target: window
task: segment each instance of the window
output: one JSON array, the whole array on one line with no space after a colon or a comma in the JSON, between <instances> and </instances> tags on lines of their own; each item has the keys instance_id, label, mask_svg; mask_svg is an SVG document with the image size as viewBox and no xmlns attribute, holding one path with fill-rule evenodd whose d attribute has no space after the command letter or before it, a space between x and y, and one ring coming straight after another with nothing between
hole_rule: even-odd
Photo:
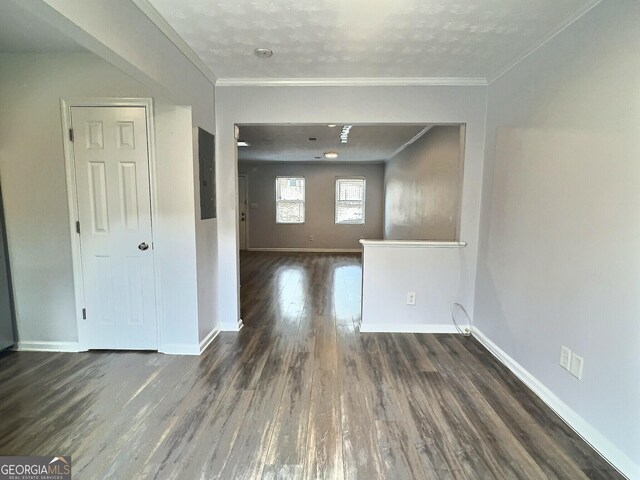
<instances>
[{"instance_id":1,"label":"window","mask_svg":"<svg viewBox=\"0 0 640 480\"><path fill-rule=\"evenodd\" d=\"M305 219L305 179L301 177L276 177L276 223L293 224L300 223L304 223Z\"/></svg>"},{"instance_id":2,"label":"window","mask_svg":"<svg viewBox=\"0 0 640 480\"><path fill-rule=\"evenodd\" d=\"M335 224L365 224L365 178L336 178L335 215Z\"/></svg>"}]
</instances>

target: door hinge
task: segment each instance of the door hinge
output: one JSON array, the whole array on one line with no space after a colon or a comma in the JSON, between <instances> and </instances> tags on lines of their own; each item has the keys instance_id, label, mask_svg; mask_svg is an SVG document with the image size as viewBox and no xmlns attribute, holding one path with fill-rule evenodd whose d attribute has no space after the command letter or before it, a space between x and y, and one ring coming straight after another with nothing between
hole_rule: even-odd
<instances>
[{"instance_id":1,"label":"door hinge","mask_svg":"<svg viewBox=\"0 0 640 480\"><path fill-rule=\"evenodd\" d=\"M74 132L73 128L69 128L69 140L72 142L74 142Z\"/></svg>"},{"instance_id":2,"label":"door hinge","mask_svg":"<svg viewBox=\"0 0 640 480\"><path fill-rule=\"evenodd\" d=\"M77 234L80 234L80 222L78 221L74 222L76 223L76 230Z\"/></svg>"},{"instance_id":3,"label":"door hinge","mask_svg":"<svg viewBox=\"0 0 640 480\"><path fill-rule=\"evenodd\" d=\"M82 314L83 320L86 320L87 316L86 308L83 308L82 310Z\"/></svg>"}]
</instances>

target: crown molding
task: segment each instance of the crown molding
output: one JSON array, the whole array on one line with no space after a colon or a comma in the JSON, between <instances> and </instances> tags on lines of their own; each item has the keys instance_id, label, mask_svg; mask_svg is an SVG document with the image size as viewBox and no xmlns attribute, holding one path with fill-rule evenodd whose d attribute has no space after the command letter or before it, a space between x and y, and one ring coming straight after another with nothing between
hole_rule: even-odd
<instances>
[{"instance_id":1,"label":"crown molding","mask_svg":"<svg viewBox=\"0 0 640 480\"><path fill-rule=\"evenodd\" d=\"M280 86L487 86L487 78L447 77L410 77L388 78L365 78L361 77L359 78L218 78L216 82L216 86L228 87L245 86L251 87Z\"/></svg>"},{"instance_id":2,"label":"crown molding","mask_svg":"<svg viewBox=\"0 0 640 480\"><path fill-rule=\"evenodd\" d=\"M488 77L487 85L490 84L505 74L560 33L600 3L603 0L592 0L573 10L547 34L535 42L520 55L516 57L499 69L492 75Z\"/></svg>"},{"instance_id":3,"label":"crown molding","mask_svg":"<svg viewBox=\"0 0 640 480\"><path fill-rule=\"evenodd\" d=\"M215 85L217 78L209 68L203 61L191 48L164 18L148 0L131 0L132 2L176 47L180 52L184 54L187 58L211 83Z\"/></svg>"}]
</instances>

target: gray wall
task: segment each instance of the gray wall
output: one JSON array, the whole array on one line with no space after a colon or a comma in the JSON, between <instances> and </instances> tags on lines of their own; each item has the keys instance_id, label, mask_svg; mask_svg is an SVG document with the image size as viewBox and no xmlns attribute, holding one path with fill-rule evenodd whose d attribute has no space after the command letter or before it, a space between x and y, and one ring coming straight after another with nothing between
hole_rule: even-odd
<instances>
[{"instance_id":1,"label":"gray wall","mask_svg":"<svg viewBox=\"0 0 640 480\"><path fill-rule=\"evenodd\" d=\"M169 105L189 106L197 146L197 127L201 127L213 133L215 129L214 83L199 70L172 41L144 12L155 10L143 2L121 1L107 2L100 0L47 0L40 2L20 2L20 6L32 12L75 40L89 51L93 52L152 90L154 98L163 97ZM198 334L200 341L218 327L216 302L217 296L217 219L200 220L198 155L197 148L192 148L195 170L194 187L196 251L197 260Z\"/></svg>"},{"instance_id":2,"label":"gray wall","mask_svg":"<svg viewBox=\"0 0 640 480\"><path fill-rule=\"evenodd\" d=\"M249 204L256 204L257 208L248 208L248 248L307 248L330 249L358 249L360 238L382 239L383 207L383 164L357 164L286 162L243 162L238 165L238 173L245 173L248 177ZM335 225L334 217L335 179L340 176L366 176L365 225ZM305 210L305 223L297 225L275 224L275 176L305 176L306 199ZM309 238L310 234L314 237L313 242Z\"/></svg>"},{"instance_id":3,"label":"gray wall","mask_svg":"<svg viewBox=\"0 0 640 480\"><path fill-rule=\"evenodd\" d=\"M78 342L71 250L70 223L64 161L60 98L97 97L150 97L150 89L93 54L16 54L0 56L0 167L9 251L11 261L19 341L25 345ZM171 107L160 100L155 102L156 147L156 175L158 199L158 217L154 218L155 259L160 281L163 315L158 316L161 326L161 348L169 344L177 351L189 347L198 347L198 319L193 154L191 142L191 110L187 107Z\"/></svg>"},{"instance_id":4,"label":"gray wall","mask_svg":"<svg viewBox=\"0 0 640 480\"><path fill-rule=\"evenodd\" d=\"M640 3L630 0L601 3L489 86L484 196L474 319L476 327L535 377L636 464L636 474L640 474L640 376L640 249L637 244L640 237L640 55ZM565 345L584 358L584 376L580 382L559 366L560 344ZM625 461L612 451L609 457L621 464Z\"/></svg>"},{"instance_id":5,"label":"gray wall","mask_svg":"<svg viewBox=\"0 0 640 480\"><path fill-rule=\"evenodd\" d=\"M459 215L462 187L461 126L434 126L415 142L400 152L386 163L385 175L384 238L391 240L456 240L458 236Z\"/></svg>"},{"instance_id":6,"label":"gray wall","mask_svg":"<svg viewBox=\"0 0 640 480\"><path fill-rule=\"evenodd\" d=\"M17 316L18 333L21 341L77 341L77 335L67 195L62 139L60 97L105 96L124 94L134 97L146 97L147 89L92 54L61 54L35 55L21 54L17 55L0 55L0 146L0 169Z\"/></svg>"}]
</instances>

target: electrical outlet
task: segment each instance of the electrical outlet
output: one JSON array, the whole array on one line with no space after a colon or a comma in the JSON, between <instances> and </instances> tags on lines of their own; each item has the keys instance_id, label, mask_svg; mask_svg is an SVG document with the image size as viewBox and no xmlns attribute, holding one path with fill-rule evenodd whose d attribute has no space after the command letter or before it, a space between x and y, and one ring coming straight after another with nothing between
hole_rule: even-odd
<instances>
[{"instance_id":1,"label":"electrical outlet","mask_svg":"<svg viewBox=\"0 0 640 480\"><path fill-rule=\"evenodd\" d=\"M570 370L571 366L571 359L572 353L570 349L564 346L561 346L560 365L567 370Z\"/></svg>"},{"instance_id":2,"label":"electrical outlet","mask_svg":"<svg viewBox=\"0 0 640 480\"><path fill-rule=\"evenodd\" d=\"M406 300L406 304L408 305L412 305L412 306L416 304L416 293L414 292L408 292L407 295Z\"/></svg>"},{"instance_id":3,"label":"electrical outlet","mask_svg":"<svg viewBox=\"0 0 640 480\"><path fill-rule=\"evenodd\" d=\"M571 353L570 367L570 371L572 375L573 375L580 380L582 379L583 367L584 362L583 358L575 354L576 353Z\"/></svg>"},{"instance_id":4,"label":"electrical outlet","mask_svg":"<svg viewBox=\"0 0 640 480\"><path fill-rule=\"evenodd\" d=\"M314 241L314 237L313 235L309 235L309 241Z\"/></svg>"}]
</instances>

